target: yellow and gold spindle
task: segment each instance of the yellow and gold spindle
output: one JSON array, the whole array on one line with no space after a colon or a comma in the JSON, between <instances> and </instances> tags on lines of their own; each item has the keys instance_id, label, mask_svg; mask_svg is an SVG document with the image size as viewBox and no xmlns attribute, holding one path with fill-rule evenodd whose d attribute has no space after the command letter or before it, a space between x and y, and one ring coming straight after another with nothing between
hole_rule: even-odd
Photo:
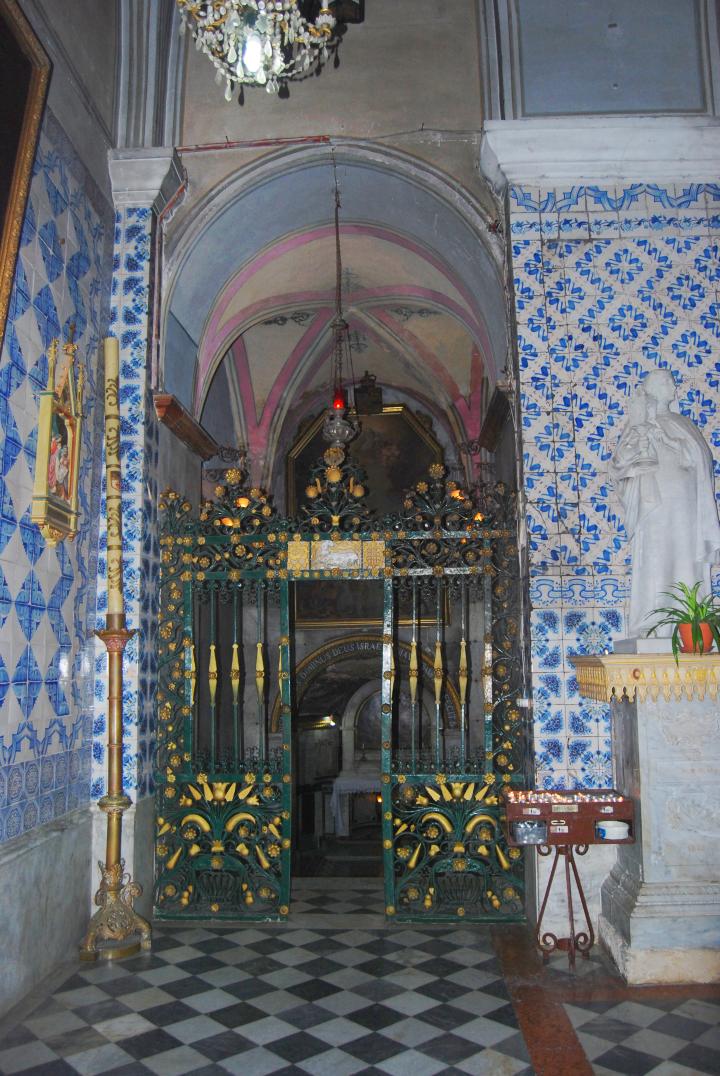
<instances>
[{"instance_id":1,"label":"yellow and gold spindle","mask_svg":"<svg viewBox=\"0 0 720 1076\"><path fill-rule=\"evenodd\" d=\"M231 672L231 683L233 702L236 706L238 702L239 689L240 671L239 651L238 642L233 642L232 647Z\"/></svg>"},{"instance_id":2,"label":"yellow and gold spindle","mask_svg":"<svg viewBox=\"0 0 720 1076\"><path fill-rule=\"evenodd\" d=\"M107 338L104 343L105 371L105 429L108 598L105 629L97 632L108 652L107 789L98 806L107 816L107 827L105 864L101 866L101 883L94 900L99 909L93 917L80 948L81 960L94 960L99 956L112 960L151 947L151 928L149 923L133 911L133 902L142 892L142 888L125 874L122 856L122 818L131 801L123 791L122 742L123 651L134 632L127 629L124 608L122 563L122 527L119 394L119 347L117 339ZM53 378L57 344L51 356Z\"/></svg>"},{"instance_id":3,"label":"yellow and gold spindle","mask_svg":"<svg viewBox=\"0 0 720 1076\"><path fill-rule=\"evenodd\" d=\"M393 699L396 670L394 648L391 644L390 655L390 676L389 680L390 684L390 698Z\"/></svg>"},{"instance_id":4,"label":"yellow and gold spindle","mask_svg":"<svg viewBox=\"0 0 720 1076\"><path fill-rule=\"evenodd\" d=\"M434 663L435 711L435 765L439 770L441 751L441 705L444 673L442 655L442 589L443 585L441 580L437 580L436 585L436 637Z\"/></svg>"},{"instance_id":5,"label":"yellow and gold spindle","mask_svg":"<svg viewBox=\"0 0 720 1076\"><path fill-rule=\"evenodd\" d=\"M259 640L256 645L256 686L259 704L263 702L264 696L265 673L264 662L263 643Z\"/></svg>"},{"instance_id":6,"label":"yellow and gold spindle","mask_svg":"<svg viewBox=\"0 0 720 1076\"><path fill-rule=\"evenodd\" d=\"M217 741L217 715L216 700L218 673L216 646L217 621L216 592L212 587L209 594L210 604L210 637L208 661L208 685L210 708L210 769L214 774L216 767Z\"/></svg>"},{"instance_id":7,"label":"yellow and gold spindle","mask_svg":"<svg viewBox=\"0 0 720 1076\"><path fill-rule=\"evenodd\" d=\"M460 711L461 726L460 731L460 743L461 769L464 773L466 761L466 727L468 672L466 634L467 624L466 604L467 592L465 580L461 584L460 598L461 610L461 632L458 679L459 683Z\"/></svg>"},{"instance_id":8,"label":"yellow and gold spindle","mask_svg":"<svg viewBox=\"0 0 720 1076\"><path fill-rule=\"evenodd\" d=\"M264 651L264 592L258 582L256 594L257 630L256 655L256 665L255 674L258 705L258 759L260 768L264 767L265 753L265 674Z\"/></svg>"},{"instance_id":9,"label":"yellow and gold spindle","mask_svg":"<svg viewBox=\"0 0 720 1076\"><path fill-rule=\"evenodd\" d=\"M417 612L417 581L413 578L412 585L412 636L410 652L409 673L409 690L411 702L411 756L412 772L416 771L417 730L417 699L418 677L418 652L417 629L418 617ZM420 728L420 740L423 735Z\"/></svg>"},{"instance_id":10,"label":"yellow and gold spindle","mask_svg":"<svg viewBox=\"0 0 720 1076\"><path fill-rule=\"evenodd\" d=\"M240 728L240 708L239 693L241 673L240 662L239 627L239 606L241 593L238 587L235 587L233 593L233 638L230 677L231 681L233 716L233 753L235 768L237 769L244 746Z\"/></svg>"},{"instance_id":11,"label":"yellow and gold spindle","mask_svg":"<svg viewBox=\"0 0 720 1076\"><path fill-rule=\"evenodd\" d=\"M59 340L56 338L51 341L48 351L48 375L47 390L55 392L55 375L57 359L57 353L59 344Z\"/></svg>"},{"instance_id":12,"label":"yellow and gold spindle","mask_svg":"<svg viewBox=\"0 0 720 1076\"><path fill-rule=\"evenodd\" d=\"M190 669L190 702L191 706L194 706L195 700L197 677L195 650L194 642L189 643Z\"/></svg>"}]
</instances>

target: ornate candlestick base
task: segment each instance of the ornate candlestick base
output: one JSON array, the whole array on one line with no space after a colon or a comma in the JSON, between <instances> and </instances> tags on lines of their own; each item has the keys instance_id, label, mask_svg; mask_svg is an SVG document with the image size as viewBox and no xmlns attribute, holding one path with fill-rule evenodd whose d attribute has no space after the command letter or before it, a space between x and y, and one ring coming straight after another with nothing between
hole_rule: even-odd
<instances>
[{"instance_id":1,"label":"ornate candlestick base","mask_svg":"<svg viewBox=\"0 0 720 1076\"><path fill-rule=\"evenodd\" d=\"M96 632L106 646L108 661L108 791L97 804L107 817L106 863L99 862L101 881L94 898L98 911L94 914L80 947L80 960L91 961L98 958L119 959L151 948L151 925L133 910L133 903L142 893L142 887L125 872L121 851L123 815L132 802L122 789L122 662L125 646L135 633L125 627L124 613L109 613L106 618L108 625L105 630Z\"/></svg>"},{"instance_id":2,"label":"ornate candlestick base","mask_svg":"<svg viewBox=\"0 0 720 1076\"><path fill-rule=\"evenodd\" d=\"M151 925L133 909L133 901L142 894L142 887L131 879L124 869L124 859L107 869L100 860L98 864L101 874L101 883L93 901L100 907L93 917L80 947L80 960L93 961L99 958L114 960L134 955L142 949L147 950L151 948ZM100 809L107 809L101 800ZM123 797L129 806L130 802L127 797Z\"/></svg>"}]
</instances>

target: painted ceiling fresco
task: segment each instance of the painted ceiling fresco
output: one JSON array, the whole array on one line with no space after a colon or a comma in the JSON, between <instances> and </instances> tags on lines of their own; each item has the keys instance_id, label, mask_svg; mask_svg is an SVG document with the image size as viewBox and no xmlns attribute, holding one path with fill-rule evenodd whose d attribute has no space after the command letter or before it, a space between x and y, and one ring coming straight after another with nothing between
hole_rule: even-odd
<instances>
[{"instance_id":1,"label":"painted ceiling fresco","mask_svg":"<svg viewBox=\"0 0 720 1076\"><path fill-rule=\"evenodd\" d=\"M176 254L178 263L167 318L181 328L185 347L167 349L165 381L219 441L247 444L251 459L263 461L258 480L272 472L274 455L293 435L300 417L318 412L328 401L336 277L332 165L327 161L292 172L295 213L286 216L287 174L226 198L222 230L214 222ZM478 436L490 388L506 359L505 299L501 284L501 267L486 238L472 232L453 204L389 169L369 168L346 162L336 169L341 198L342 306L350 328L352 367L344 376L358 380L366 370L375 375L392 401L400 400L432 416L441 439L454 444ZM198 274L202 259L212 259L213 275Z\"/></svg>"}]
</instances>

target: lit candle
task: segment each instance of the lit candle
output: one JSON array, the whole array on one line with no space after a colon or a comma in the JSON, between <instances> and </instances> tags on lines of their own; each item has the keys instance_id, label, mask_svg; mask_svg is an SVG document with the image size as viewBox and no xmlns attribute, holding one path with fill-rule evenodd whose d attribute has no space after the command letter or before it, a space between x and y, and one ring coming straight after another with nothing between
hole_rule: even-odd
<instances>
[{"instance_id":1,"label":"lit candle","mask_svg":"<svg viewBox=\"0 0 720 1076\"><path fill-rule=\"evenodd\" d=\"M119 346L117 338L107 337L104 342L105 372L105 439L106 485L107 553L108 613L122 615L124 611L122 569L122 519L121 496L119 396L118 392L119 370Z\"/></svg>"}]
</instances>

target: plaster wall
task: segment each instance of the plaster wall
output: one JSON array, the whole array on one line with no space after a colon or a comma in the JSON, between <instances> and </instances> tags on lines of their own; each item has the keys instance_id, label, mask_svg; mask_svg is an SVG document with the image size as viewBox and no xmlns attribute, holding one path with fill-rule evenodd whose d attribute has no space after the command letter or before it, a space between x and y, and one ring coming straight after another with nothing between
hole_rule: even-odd
<instances>
[{"instance_id":1,"label":"plaster wall","mask_svg":"<svg viewBox=\"0 0 720 1076\"><path fill-rule=\"evenodd\" d=\"M201 460L164 425L158 424L158 465L157 488L161 492L169 488L174 490L195 505L199 504L201 484Z\"/></svg>"},{"instance_id":2,"label":"plaster wall","mask_svg":"<svg viewBox=\"0 0 720 1076\"><path fill-rule=\"evenodd\" d=\"M341 65L336 71L330 62L319 77L291 84L289 100L281 100L259 87L245 87L245 105L224 101L224 87L216 84L214 67L190 44L187 53L180 155L189 179L189 191L168 232L169 247L186 219L191 220L204 196L235 173L273 150L267 144L281 140L299 143L305 138L372 139L410 154L448 174L465 187L490 210L494 208L485 184L479 180L476 166L482 110L480 84L476 4L469 0L392 0L367 0L365 23L350 26L340 47ZM308 196L298 190L296 197L303 204Z\"/></svg>"},{"instance_id":3,"label":"plaster wall","mask_svg":"<svg viewBox=\"0 0 720 1076\"><path fill-rule=\"evenodd\" d=\"M245 89L245 105L238 106L237 95L227 104L223 96L225 87L216 86L214 66L191 45L188 51L182 136L183 145L263 138L321 134L378 138L424 129L477 130L481 116L476 5L472 0L367 0L365 22L350 26L340 47L340 70L334 70L330 62L319 76L290 86L290 100L281 100L259 87Z\"/></svg>"},{"instance_id":4,"label":"plaster wall","mask_svg":"<svg viewBox=\"0 0 720 1076\"><path fill-rule=\"evenodd\" d=\"M0 1017L6 1013L60 964L76 958L78 944L89 920L91 829L90 808L83 807L0 847L0 904L3 910L3 973L0 977Z\"/></svg>"},{"instance_id":5,"label":"plaster wall","mask_svg":"<svg viewBox=\"0 0 720 1076\"><path fill-rule=\"evenodd\" d=\"M115 0L76 0L63 6L62 18L57 18L57 5L50 0L24 0L21 6L53 64L47 102L67 135L83 165L105 197L110 197L107 163L107 150L114 142L115 71L117 15Z\"/></svg>"},{"instance_id":6,"label":"plaster wall","mask_svg":"<svg viewBox=\"0 0 720 1076\"><path fill-rule=\"evenodd\" d=\"M704 116L717 116L718 86L718 40L717 7L714 0L634 0L631 4L610 0L478 0L484 120L512 120L543 116L656 115L678 114Z\"/></svg>"},{"instance_id":7,"label":"plaster wall","mask_svg":"<svg viewBox=\"0 0 720 1076\"><path fill-rule=\"evenodd\" d=\"M73 66L74 73L91 99L107 131L112 131L114 102L117 19L117 0L75 0L65 8L62 19L56 18L56 5L50 0L35 0L36 5L51 22L56 38L55 45Z\"/></svg>"},{"instance_id":8,"label":"plaster wall","mask_svg":"<svg viewBox=\"0 0 720 1076\"><path fill-rule=\"evenodd\" d=\"M595 0L591 3L545 0L541 5L531 0L516 0L521 106L523 116L589 113L705 112L711 104L704 81L705 44L703 20L704 4L698 0L636 0L631 4L610 0Z\"/></svg>"}]
</instances>

